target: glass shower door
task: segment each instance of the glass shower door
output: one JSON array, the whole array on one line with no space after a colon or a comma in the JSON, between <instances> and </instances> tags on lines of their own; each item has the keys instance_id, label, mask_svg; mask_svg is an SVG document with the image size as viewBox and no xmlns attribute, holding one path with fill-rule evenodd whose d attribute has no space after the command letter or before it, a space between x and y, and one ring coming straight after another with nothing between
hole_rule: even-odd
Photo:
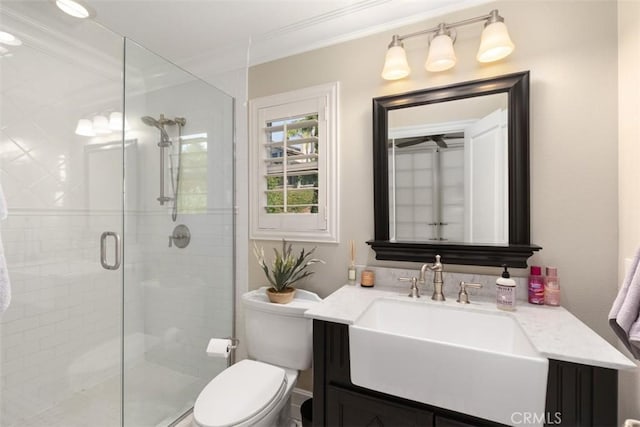
<instances>
[{"instance_id":1,"label":"glass shower door","mask_svg":"<svg viewBox=\"0 0 640 427\"><path fill-rule=\"evenodd\" d=\"M232 337L234 315L233 246L233 98L189 74L130 40L126 40L125 97L127 130L124 137L132 148L125 149L125 181L124 251L127 257L124 267L124 426L167 426L192 407L198 394L210 380L227 366L227 360L208 358L205 351L210 337Z\"/></svg>"},{"instance_id":2,"label":"glass shower door","mask_svg":"<svg viewBox=\"0 0 640 427\"><path fill-rule=\"evenodd\" d=\"M91 21L74 21L59 12L52 2L1 1L0 6L0 30L14 33L23 43L0 51L0 179L9 210L8 218L0 221L0 232L12 285L12 303L0 317L0 423L1 427L86 426L115 427L167 426L191 407L203 386L226 367L227 361L207 358L205 351L209 338L233 336L234 296L233 267L233 99L150 52ZM116 236L121 238L120 266L116 269Z\"/></svg>"},{"instance_id":3,"label":"glass shower door","mask_svg":"<svg viewBox=\"0 0 640 427\"><path fill-rule=\"evenodd\" d=\"M0 222L0 231L11 282L12 298L10 306L0 317L0 423L3 427L82 426L86 425L117 426L121 425L121 360L122 270L105 270L100 263L100 235L107 230L122 236L122 207L123 167L122 129L117 124L118 113L122 113L122 71L123 39L93 23L72 26L53 4L45 2L4 2L0 3L0 30L11 33L22 41L0 51L0 180L8 206L8 217ZM105 235L105 265L116 263L114 238Z\"/></svg>"}]
</instances>

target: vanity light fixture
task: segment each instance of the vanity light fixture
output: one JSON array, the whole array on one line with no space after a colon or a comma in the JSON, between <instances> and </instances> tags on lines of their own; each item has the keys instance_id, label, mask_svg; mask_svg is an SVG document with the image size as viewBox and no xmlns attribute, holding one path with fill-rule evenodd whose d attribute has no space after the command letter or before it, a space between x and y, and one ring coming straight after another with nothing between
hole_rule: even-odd
<instances>
[{"instance_id":1,"label":"vanity light fixture","mask_svg":"<svg viewBox=\"0 0 640 427\"><path fill-rule=\"evenodd\" d=\"M395 80L403 78L409 75L410 71L402 41L416 36L425 35L430 35L429 51L425 65L426 71L435 72L448 70L454 66L457 59L453 47L456 37L455 28L484 21L485 25L481 37L480 46L476 57L478 61L483 63L496 61L504 58L513 52L514 45L510 38L503 18L499 15L498 10L494 9L489 14L449 24L441 23L436 27L402 36L394 35L387 51L382 77L387 80Z\"/></svg>"},{"instance_id":2,"label":"vanity light fixture","mask_svg":"<svg viewBox=\"0 0 640 427\"><path fill-rule=\"evenodd\" d=\"M73 17L81 19L85 19L91 17L92 17L96 14L94 12L87 4L80 0L55 0L55 3L58 8L67 14Z\"/></svg>"}]
</instances>

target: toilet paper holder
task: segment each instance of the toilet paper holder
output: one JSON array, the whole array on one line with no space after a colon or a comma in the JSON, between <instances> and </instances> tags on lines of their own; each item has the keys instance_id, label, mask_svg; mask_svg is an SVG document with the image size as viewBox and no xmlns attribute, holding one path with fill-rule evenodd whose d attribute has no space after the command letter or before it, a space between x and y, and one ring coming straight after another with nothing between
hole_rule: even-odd
<instances>
[{"instance_id":1,"label":"toilet paper holder","mask_svg":"<svg viewBox=\"0 0 640 427\"><path fill-rule=\"evenodd\" d=\"M231 337L225 337L225 339L227 339L231 341L231 343L229 346L229 350L234 350L238 348L240 341L239 339Z\"/></svg>"},{"instance_id":2,"label":"toilet paper holder","mask_svg":"<svg viewBox=\"0 0 640 427\"><path fill-rule=\"evenodd\" d=\"M208 343L206 349L206 354L211 357L222 358L228 359L231 357L232 363L234 359L234 351L238 346L240 341L236 338L230 337L221 338L211 338Z\"/></svg>"}]
</instances>

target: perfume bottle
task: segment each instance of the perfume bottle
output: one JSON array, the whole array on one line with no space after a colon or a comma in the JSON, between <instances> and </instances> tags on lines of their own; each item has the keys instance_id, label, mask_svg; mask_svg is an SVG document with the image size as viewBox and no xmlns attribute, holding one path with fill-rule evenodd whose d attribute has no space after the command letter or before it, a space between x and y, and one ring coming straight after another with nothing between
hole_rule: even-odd
<instances>
[{"instance_id":1,"label":"perfume bottle","mask_svg":"<svg viewBox=\"0 0 640 427\"><path fill-rule=\"evenodd\" d=\"M545 303L544 296L545 289L544 282L544 278L542 275L542 270L540 266L530 266L530 274L528 282L528 302L532 304L541 305Z\"/></svg>"},{"instance_id":2,"label":"perfume bottle","mask_svg":"<svg viewBox=\"0 0 640 427\"><path fill-rule=\"evenodd\" d=\"M552 306L560 306L560 286L556 267L546 267L545 287L544 296L544 304Z\"/></svg>"}]
</instances>

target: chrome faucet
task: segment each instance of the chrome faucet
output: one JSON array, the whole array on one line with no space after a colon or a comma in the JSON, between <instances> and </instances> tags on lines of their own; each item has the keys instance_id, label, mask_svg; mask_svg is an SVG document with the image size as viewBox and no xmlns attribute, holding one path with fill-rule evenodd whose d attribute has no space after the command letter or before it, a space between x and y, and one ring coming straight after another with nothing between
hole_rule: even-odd
<instances>
[{"instance_id":1,"label":"chrome faucet","mask_svg":"<svg viewBox=\"0 0 640 427\"><path fill-rule=\"evenodd\" d=\"M439 254L435 256L436 261L433 265L423 264L421 268L419 277L418 282L425 283L425 278L426 270L428 269L434 272L433 284L434 290L431 299L437 301L445 301L445 297L443 293L443 265L440 261L441 258Z\"/></svg>"}]
</instances>

